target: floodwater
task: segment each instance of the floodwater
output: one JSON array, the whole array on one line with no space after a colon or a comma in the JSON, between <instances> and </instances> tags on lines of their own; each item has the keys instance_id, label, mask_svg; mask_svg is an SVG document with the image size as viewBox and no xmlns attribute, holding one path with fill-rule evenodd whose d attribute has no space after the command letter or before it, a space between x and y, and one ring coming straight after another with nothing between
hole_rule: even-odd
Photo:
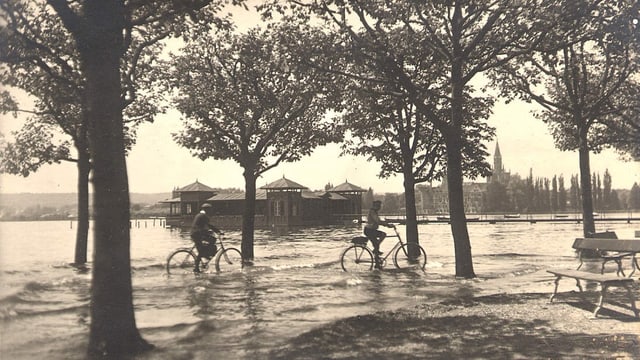
<instances>
[{"instance_id":1,"label":"floodwater","mask_svg":"<svg viewBox=\"0 0 640 360\"><path fill-rule=\"evenodd\" d=\"M392 260L384 270L354 275L342 271L339 262L340 253L349 243L350 238L361 233L360 226L305 228L287 232L255 231L255 266L240 271L220 275L215 273L167 275L163 266L167 256L174 248L189 245L188 235L179 231L163 228L158 220L148 219L135 222L131 230L131 249L136 322L144 338L158 347L141 359L205 358L244 359L268 358L268 352L288 339L313 328L339 319L378 311L411 307L418 304L441 301L449 298L497 293L552 292L552 278L545 269L575 267L577 263L571 246L575 237L581 237L581 223L470 223L469 227L476 280L455 279L454 251L449 224L419 225L420 242L428 254L426 271L393 269ZM68 265L72 260L75 238L75 224L68 221L48 222L0 222L0 358L33 359L84 359L89 323L90 273L80 273ZM620 238L632 238L640 224L597 222L597 231L615 230ZM225 245L239 247L240 235L238 231L227 230ZM382 245L382 251L391 249L395 239L389 238Z\"/></svg>"}]
</instances>

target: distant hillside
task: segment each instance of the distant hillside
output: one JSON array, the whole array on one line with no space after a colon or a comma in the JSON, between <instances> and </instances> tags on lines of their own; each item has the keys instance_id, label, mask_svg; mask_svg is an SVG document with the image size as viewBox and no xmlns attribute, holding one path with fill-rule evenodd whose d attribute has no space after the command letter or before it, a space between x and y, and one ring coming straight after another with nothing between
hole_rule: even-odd
<instances>
[{"instance_id":1,"label":"distant hillside","mask_svg":"<svg viewBox=\"0 0 640 360\"><path fill-rule=\"evenodd\" d=\"M4 194L0 193L0 207L4 208L23 209L37 206L58 208L75 206L77 202L77 193L30 193ZM130 200L132 204L155 204L160 201L170 198L171 193L130 193Z\"/></svg>"}]
</instances>

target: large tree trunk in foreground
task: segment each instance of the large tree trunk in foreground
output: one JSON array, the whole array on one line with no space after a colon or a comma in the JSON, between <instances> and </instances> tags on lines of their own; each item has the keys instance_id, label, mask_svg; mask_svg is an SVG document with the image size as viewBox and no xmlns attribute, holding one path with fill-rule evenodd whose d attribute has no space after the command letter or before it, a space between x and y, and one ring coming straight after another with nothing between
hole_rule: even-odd
<instances>
[{"instance_id":1,"label":"large tree trunk in foreground","mask_svg":"<svg viewBox=\"0 0 640 360\"><path fill-rule=\"evenodd\" d=\"M129 200L128 182L125 159L120 76L120 62L125 46L123 37L125 20L125 7L123 1L89 0L82 2L82 8L77 15L65 0L48 0L59 15L76 40L86 78L86 106L89 123L89 135L91 154L93 161L93 177L95 220L94 225L94 253L90 309L91 317L89 345L88 352L93 355L122 358L148 349L152 347L142 339L136 326L133 308L130 261Z\"/></svg>"}]
</instances>

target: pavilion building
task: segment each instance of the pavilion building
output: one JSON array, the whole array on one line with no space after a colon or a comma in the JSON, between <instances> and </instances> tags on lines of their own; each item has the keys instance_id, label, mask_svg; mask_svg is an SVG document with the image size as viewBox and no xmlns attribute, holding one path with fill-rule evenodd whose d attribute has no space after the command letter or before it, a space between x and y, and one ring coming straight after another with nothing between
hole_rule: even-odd
<instances>
[{"instance_id":1,"label":"pavilion building","mask_svg":"<svg viewBox=\"0 0 640 360\"><path fill-rule=\"evenodd\" d=\"M362 195L366 190L348 182L339 185L324 191L311 191L307 187L284 177L261 187L256 191L255 208L255 228L270 228L278 226L306 226L335 225L349 223L360 223L362 219ZM169 205L169 213L167 217L167 226L188 227L202 204L207 203L212 204L212 212L211 221L218 226L224 228L241 227L245 198L245 192L229 192L217 191L197 181L182 188L174 189L171 199L161 202Z\"/></svg>"}]
</instances>

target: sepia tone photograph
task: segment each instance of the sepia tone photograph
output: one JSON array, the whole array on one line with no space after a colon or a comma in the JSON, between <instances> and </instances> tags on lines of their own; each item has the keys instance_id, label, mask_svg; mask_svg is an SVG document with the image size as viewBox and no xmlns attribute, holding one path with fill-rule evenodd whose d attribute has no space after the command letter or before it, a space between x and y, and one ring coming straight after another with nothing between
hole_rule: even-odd
<instances>
[{"instance_id":1,"label":"sepia tone photograph","mask_svg":"<svg viewBox=\"0 0 640 360\"><path fill-rule=\"evenodd\" d=\"M639 359L640 351L640 4L633 0L487 0L385 1L363 0L1 0L0 9L0 359Z\"/></svg>"}]
</instances>

